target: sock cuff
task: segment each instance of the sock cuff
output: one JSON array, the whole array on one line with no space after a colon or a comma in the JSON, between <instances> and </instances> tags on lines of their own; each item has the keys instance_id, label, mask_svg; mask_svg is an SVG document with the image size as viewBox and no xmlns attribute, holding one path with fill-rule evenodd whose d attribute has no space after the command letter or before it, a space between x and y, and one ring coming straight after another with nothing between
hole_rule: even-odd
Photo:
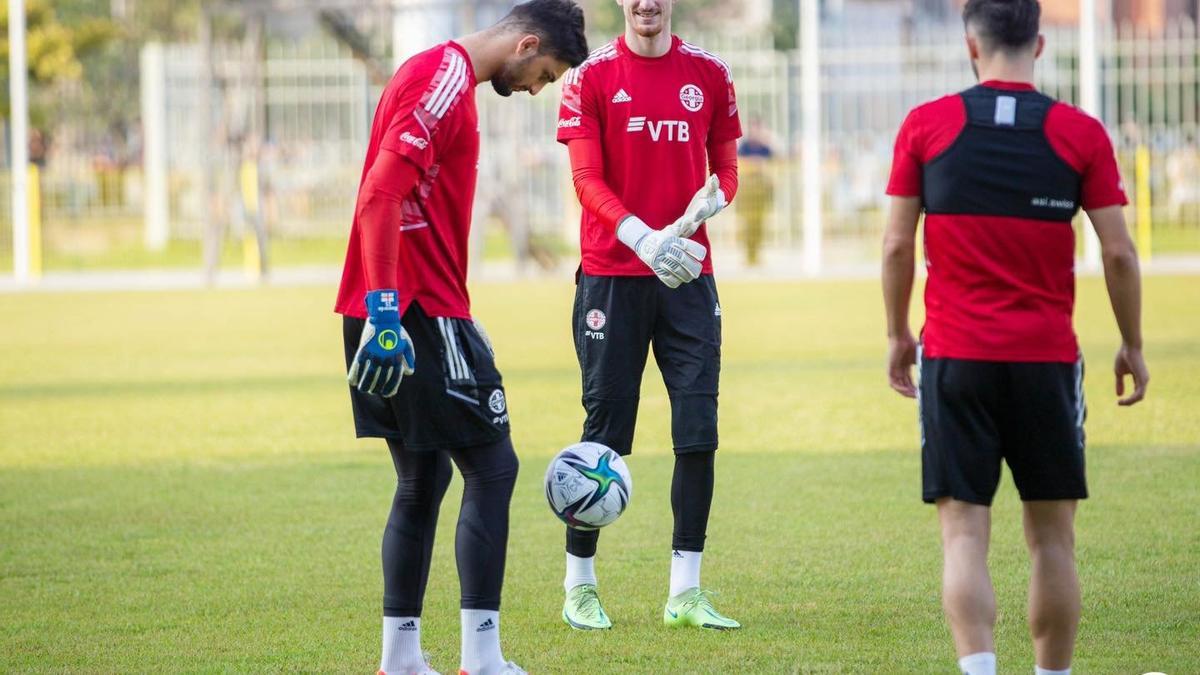
<instances>
[{"instance_id":1,"label":"sock cuff","mask_svg":"<svg viewBox=\"0 0 1200 675\"><path fill-rule=\"evenodd\" d=\"M959 666L965 675L995 675L996 669L996 656L994 652L978 652L961 657L958 661Z\"/></svg>"},{"instance_id":2,"label":"sock cuff","mask_svg":"<svg viewBox=\"0 0 1200 675\"><path fill-rule=\"evenodd\" d=\"M574 587L585 584L595 585L597 581L594 566L596 556L582 557L576 556L568 552L566 556L566 570L564 578L564 590L568 592Z\"/></svg>"}]
</instances>

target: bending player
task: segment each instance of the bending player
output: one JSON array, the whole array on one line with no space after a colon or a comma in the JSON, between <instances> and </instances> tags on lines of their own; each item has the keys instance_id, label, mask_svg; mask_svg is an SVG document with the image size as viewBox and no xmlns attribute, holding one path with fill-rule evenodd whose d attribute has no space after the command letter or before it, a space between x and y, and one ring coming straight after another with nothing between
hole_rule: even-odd
<instances>
[{"instance_id":1,"label":"bending player","mask_svg":"<svg viewBox=\"0 0 1200 675\"><path fill-rule=\"evenodd\" d=\"M732 200L737 187L736 140L741 133L731 72L720 59L670 34L673 0L623 0L626 32L566 76L557 137L568 146L576 190L583 207L581 230L582 263L574 303L573 331L582 377L586 419L581 440L605 444L624 456L631 453L642 373L651 343L671 400L675 467L670 498L674 515L670 584L664 615L666 625L729 629L740 625L717 612L698 581L713 491L721 333L721 309L707 254L708 241L704 223ZM567 529L564 621L576 629L607 629L612 623L600 604L594 565L599 533Z\"/></svg>"},{"instance_id":2,"label":"bending player","mask_svg":"<svg viewBox=\"0 0 1200 675\"><path fill-rule=\"evenodd\" d=\"M375 115L336 311L344 315L345 352L357 436L386 439L397 475L397 485L382 543L384 589L381 673L433 673L420 648L420 620L440 503L451 478L450 461L459 467L465 484L455 543L461 590L461 672L476 675L524 672L501 656L499 611L507 542L509 504L519 465L511 443L504 389L487 339L471 318L466 282L469 232L479 153L475 85L487 81L504 97L521 90L534 94L587 57L583 12L572 0L534 0L516 7L492 28L432 48L405 61L385 90Z\"/></svg>"},{"instance_id":3,"label":"bending player","mask_svg":"<svg viewBox=\"0 0 1200 675\"><path fill-rule=\"evenodd\" d=\"M965 675L994 675L996 605L987 565L991 502L1005 461L1023 502L1025 534L1032 561L1028 611L1038 675L1068 675L1080 616L1080 593L1074 557L1074 517L1078 500L1085 499L1083 365L1073 327L1075 238L1071 220L1082 205L1100 238L1109 293L1122 338L1115 365L1117 396L1124 395L1124 376L1132 376L1134 390L1118 403L1132 406L1144 397L1149 377L1142 353L1139 264L1120 208L1127 203L1107 132L1099 121L1037 92L1032 85L1035 61L1043 49L1037 0L968 0L963 11L967 46L981 85L913 109L899 131L888 192L893 200L884 247L883 277L890 343L889 376L892 387L905 396L918 398L921 424L924 501L937 504L944 550L943 603ZM926 321L918 347L908 327L917 221L924 210L928 278L925 295ZM918 364L920 385L912 383L910 368Z\"/></svg>"}]
</instances>

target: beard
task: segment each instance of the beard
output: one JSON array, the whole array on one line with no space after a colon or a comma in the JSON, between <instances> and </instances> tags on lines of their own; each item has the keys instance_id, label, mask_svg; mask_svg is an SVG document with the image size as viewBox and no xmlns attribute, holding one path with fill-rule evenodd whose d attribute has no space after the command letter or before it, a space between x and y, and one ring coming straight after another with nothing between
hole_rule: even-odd
<instances>
[{"instance_id":1,"label":"beard","mask_svg":"<svg viewBox=\"0 0 1200 675\"><path fill-rule=\"evenodd\" d=\"M637 35L643 38L654 38L662 34L668 21L661 10L657 16L657 21L655 27L643 27L640 23L640 17L636 12L628 18L630 24Z\"/></svg>"},{"instance_id":2,"label":"beard","mask_svg":"<svg viewBox=\"0 0 1200 675\"><path fill-rule=\"evenodd\" d=\"M507 60L501 69L491 80L494 91L501 96L508 97L512 95L517 82L521 81L527 65L533 58L533 56L522 58L516 58Z\"/></svg>"},{"instance_id":3,"label":"beard","mask_svg":"<svg viewBox=\"0 0 1200 675\"><path fill-rule=\"evenodd\" d=\"M513 90L511 84L503 79L501 75L498 75L492 78L491 85L496 93L503 97L509 97L513 94Z\"/></svg>"},{"instance_id":4,"label":"beard","mask_svg":"<svg viewBox=\"0 0 1200 675\"><path fill-rule=\"evenodd\" d=\"M663 30L661 22L656 28L650 29L644 29L636 27L633 29L637 35L643 38L654 38L662 34Z\"/></svg>"}]
</instances>

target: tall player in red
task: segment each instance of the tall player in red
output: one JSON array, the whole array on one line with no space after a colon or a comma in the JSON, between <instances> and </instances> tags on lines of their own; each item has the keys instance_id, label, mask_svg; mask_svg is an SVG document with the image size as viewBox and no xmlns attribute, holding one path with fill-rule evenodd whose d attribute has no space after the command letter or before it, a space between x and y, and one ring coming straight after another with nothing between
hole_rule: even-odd
<instances>
[{"instance_id":1,"label":"tall player in red","mask_svg":"<svg viewBox=\"0 0 1200 675\"><path fill-rule=\"evenodd\" d=\"M382 543L384 594L381 673L433 673L420 648L420 620L439 508L451 476L451 460L464 476L464 490L455 545L461 589L461 672L473 675L524 672L502 657L499 639L499 610L507 544L509 504L519 465L511 443L504 390L487 337L472 320L466 284L469 234L479 155L479 137L474 88L487 80L502 97L521 90L534 94L587 57L583 11L570 0L534 0L516 7L496 26L417 54L402 65L384 92L374 119L336 311L344 315L345 352L357 436L386 439L397 475L397 485Z\"/></svg>"},{"instance_id":2,"label":"tall player in red","mask_svg":"<svg viewBox=\"0 0 1200 675\"><path fill-rule=\"evenodd\" d=\"M721 333L721 309L707 254L708 240L704 223L731 201L737 188L736 140L741 132L731 72L722 60L670 34L673 0L623 0L626 33L592 54L565 79L557 138L568 146L576 190L583 207L581 230L582 261L574 304L573 333L582 374L586 419L581 440L603 443L623 455L631 453L642 373L651 344L671 400L675 467L671 495L674 523L670 586L663 619L667 625L730 629L740 624L719 614L699 586L699 573L713 491ZM564 620L576 629L604 629L612 626L598 599L594 563L599 533L567 529Z\"/></svg>"},{"instance_id":3,"label":"tall player in red","mask_svg":"<svg viewBox=\"0 0 1200 675\"><path fill-rule=\"evenodd\" d=\"M965 675L995 675L996 661L993 633L997 610L987 565L991 505L1003 463L1007 463L1023 504L1025 533L1032 562L1028 611L1038 675L1069 675L1080 612L1080 595L1074 557L1074 516L1078 499L1085 499L1083 365L1073 326L1075 237L1071 222L1080 207L1087 211L1101 242L1108 291L1123 341L1115 360L1116 395L1124 395L1124 378L1131 375L1135 389L1118 402L1126 407L1143 399L1149 377L1142 353L1139 265L1121 210L1126 201L1109 137L1099 121L1037 92L1032 85L1035 60L1043 49L1037 0L968 0L963 11L967 47L981 85L915 108L900 128L888 191L893 201L884 246L883 278L890 344L888 376L892 387L905 396L917 397L920 409L924 501L937 504L944 549L943 602ZM919 347L908 328L917 221L924 210L928 278L925 294L926 319ZM910 379L914 361L919 366L919 386Z\"/></svg>"}]
</instances>

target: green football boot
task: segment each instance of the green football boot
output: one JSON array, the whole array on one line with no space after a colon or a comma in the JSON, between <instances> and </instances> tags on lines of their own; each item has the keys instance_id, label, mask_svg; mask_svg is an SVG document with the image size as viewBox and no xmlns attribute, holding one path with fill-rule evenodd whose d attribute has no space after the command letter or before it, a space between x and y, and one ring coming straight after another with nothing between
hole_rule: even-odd
<instances>
[{"instance_id":1,"label":"green football boot","mask_svg":"<svg viewBox=\"0 0 1200 675\"><path fill-rule=\"evenodd\" d=\"M604 611L600 603L595 584L581 584L568 591L564 603L562 615L564 621L573 628L580 630L602 630L611 628L612 623Z\"/></svg>"},{"instance_id":2,"label":"green football boot","mask_svg":"<svg viewBox=\"0 0 1200 675\"><path fill-rule=\"evenodd\" d=\"M693 588L669 599L664 610L663 619L664 624L669 627L697 627L718 630L729 630L741 628L741 624L717 612L711 602L712 592Z\"/></svg>"}]
</instances>

